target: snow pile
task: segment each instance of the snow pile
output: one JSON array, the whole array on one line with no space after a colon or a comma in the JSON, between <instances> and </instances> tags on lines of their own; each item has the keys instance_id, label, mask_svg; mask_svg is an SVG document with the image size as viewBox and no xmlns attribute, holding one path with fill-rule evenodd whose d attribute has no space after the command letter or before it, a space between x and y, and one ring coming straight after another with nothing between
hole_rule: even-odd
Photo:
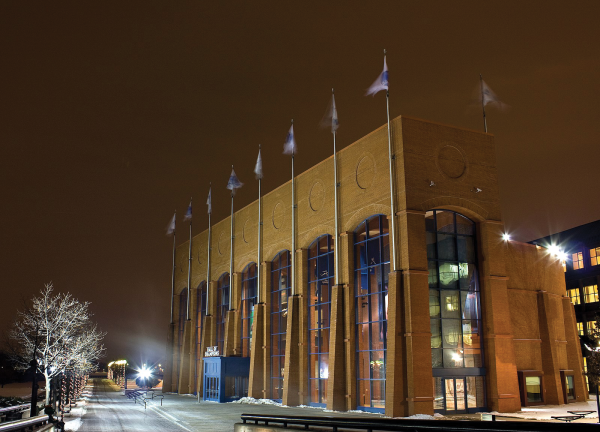
<instances>
[{"instance_id":1,"label":"snow pile","mask_svg":"<svg viewBox=\"0 0 600 432\"><path fill-rule=\"evenodd\" d=\"M402 419L409 419L428 420L436 420L440 417L444 417L439 414L438 415L437 412L435 416L424 414L416 414L406 417L399 417Z\"/></svg>"},{"instance_id":2,"label":"snow pile","mask_svg":"<svg viewBox=\"0 0 600 432\"><path fill-rule=\"evenodd\" d=\"M82 418L87 412L86 401L78 401L76 406L74 406L64 419L65 425L65 431L75 432L79 430L82 425Z\"/></svg>"},{"instance_id":3,"label":"snow pile","mask_svg":"<svg viewBox=\"0 0 600 432\"><path fill-rule=\"evenodd\" d=\"M244 404L263 405L267 405L282 406L282 404L278 402L268 399L257 399L250 397L243 397L238 400L230 402L231 403Z\"/></svg>"}]
</instances>

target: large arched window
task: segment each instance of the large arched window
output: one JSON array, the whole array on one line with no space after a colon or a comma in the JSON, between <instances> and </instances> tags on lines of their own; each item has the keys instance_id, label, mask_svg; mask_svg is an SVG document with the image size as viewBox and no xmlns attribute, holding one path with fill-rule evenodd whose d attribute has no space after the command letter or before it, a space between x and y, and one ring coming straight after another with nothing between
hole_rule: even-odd
<instances>
[{"instance_id":1,"label":"large arched window","mask_svg":"<svg viewBox=\"0 0 600 432\"><path fill-rule=\"evenodd\" d=\"M241 337L242 357L250 357L251 342L252 334L252 327L254 316L254 309L257 298L257 266L254 262L246 266L242 274L241 307Z\"/></svg>"},{"instance_id":2,"label":"large arched window","mask_svg":"<svg viewBox=\"0 0 600 432\"><path fill-rule=\"evenodd\" d=\"M184 334L185 323L187 316L187 287L181 290L179 294L179 308L178 331L178 348L177 371L177 377L179 377L180 367L181 362L180 360L183 354L182 350Z\"/></svg>"},{"instance_id":3,"label":"large arched window","mask_svg":"<svg viewBox=\"0 0 600 432\"><path fill-rule=\"evenodd\" d=\"M329 338L331 303L331 289L334 282L334 259L333 238L329 235L324 235L315 240L309 248L308 257L308 281L309 285L308 304L308 342L309 368L308 372L309 380L309 404L324 407L327 402L327 391L329 360Z\"/></svg>"},{"instance_id":4,"label":"large arched window","mask_svg":"<svg viewBox=\"0 0 600 432\"><path fill-rule=\"evenodd\" d=\"M206 282L203 281L197 288L197 296L196 303L197 307L196 314L196 359L195 376L194 387L197 385L198 377L201 373L201 363L203 355L201 351L202 335L202 331L205 315L206 317Z\"/></svg>"},{"instance_id":5,"label":"large arched window","mask_svg":"<svg viewBox=\"0 0 600 432\"><path fill-rule=\"evenodd\" d=\"M451 412L469 412L480 411L485 408L485 394L483 361L481 335L482 330L479 287L477 272L476 233L475 223L462 215L449 210L434 210L426 213L426 231L429 278L429 308L431 328L431 342L435 400L434 409L438 411Z\"/></svg>"},{"instance_id":6,"label":"large arched window","mask_svg":"<svg viewBox=\"0 0 600 432\"><path fill-rule=\"evenodd\" d=\"M277 400L282 400L284 380L284 372L286 341L288 306L288 300L291 294L290 274L291 270L290 251L281 251L272 262L271 279L271 371L271 398Z\"/></svg>"},{"instance_id":7,"label":"large arched window","mask_svg":"<svg viewBox=\"0 0 600 432\"><path fill-rule=\"evenodd\" d=\"M388 276L390 270L389 237L388 222L385 216L379 215L371 218L360 224L355 232L355 299L356 321L356 352L358 404L362 409L374 411L381 411L385 409L385 395L387 332Z\"/></svg>"},{"instance_id":8,"label":"large arched window","mask_svg":"<svg viewBox=\"0 0 600 432\"><path fill-rule=\"evenodd\" d=\"M230 277L229 273L224 273L219 279L217 285L217 314L216 318L217 340L217 348L221 356L224 356L224 352L225 326L227 312L229 309L230 281Z\"/></svg>"}]
</instances>

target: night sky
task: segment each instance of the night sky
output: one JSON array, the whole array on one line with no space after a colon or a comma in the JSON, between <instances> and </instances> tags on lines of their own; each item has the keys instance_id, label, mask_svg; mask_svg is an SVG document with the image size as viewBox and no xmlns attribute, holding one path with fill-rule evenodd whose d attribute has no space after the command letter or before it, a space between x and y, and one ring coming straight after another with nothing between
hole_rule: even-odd
<instances>
[{"instance_id":1,"label":"night sky","mask_svg":"<svg viewBox=\"0 0 600 432\"><path fill-rule=\"evenodd\" d=\"M295 165L299 174L332 154L331 133L318 127L335 86L340 125L337 144L341 149L386 123L385 96L364 97L365 91L381 71L383 48L388 50L391 116L406 115L482 131L481 110L471 101L480 74L510 110L488 109L488 130L495 135L504 223L515 239L524 241L600 219L599 181L600 133L600 1L515 1L303 1L153 2L149 1L25 2L14 0L0 2L0 149L1 210L0 229L0 332L5 334L22 302L52 280L57 291L70 292L83 301L89 301L99 326L106 331L107 360L126 355L132 361L149 361L164 355L169 320L172 240L164 232L175 208L182 217L192 195L194 199L194 234L207 229L206 204L209 182L213 182L213 221L228 217L230 201L226 186L232 163L245 186L236 195L236 209L256 200L258 187L253 174L258 147L262 143L265 176L262 189L267 193L289 179L289 159L280 153L292 117L299 150ZM187 240L180 229L178 240Z\"/></svg>"}]
</instances>

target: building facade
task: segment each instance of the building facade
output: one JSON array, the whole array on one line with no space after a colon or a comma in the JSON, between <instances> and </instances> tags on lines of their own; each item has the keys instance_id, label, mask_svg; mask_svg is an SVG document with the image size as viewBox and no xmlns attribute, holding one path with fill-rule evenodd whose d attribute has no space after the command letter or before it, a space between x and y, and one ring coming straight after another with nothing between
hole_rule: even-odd
<instances>
[{"instance_id":1,"label":"building facade","mask_svg":"<svg viewBox=\"0 0 600 432\"><path fill-rule=\"evenodd\" d=\"M590 352L588 347L593 348L594 343L591 337L596 327L596 319L600 312L600 305L598 291L600 284L600 220L557 233L531 242L545 247L559 250L565 255L564 272L566 287L566 293L573 303L575 311L577 330L582 343L582 353L584 361L584 371L586 367L586 355Z\"/></svg>"},{"instance_id":2,"label":"building facade","mask_svg":"<svg viewBox=\"0 0 600 432\"><path fill-rule=\"evenodd\" d=\"M315 405L337 410L359 409L383 412L389 416L486 411L510 412L528 404L559 404L587 399L573 306L566 296L562 265L541 247L502 240L503 233L493 135L400 116L391 122L395 214L391 215L387 126L381 127L338 153L339 236L336 249L333 156L296 177L296 250L292 250L292 185L289 181L262 198L262 261L258 262L258 200L234 213L233 275L229 275L231 230L229 217L212 226L211 273L207 275L208 231L196 235L192 242L191 320L179 312L187 303L188 242L177 247L174 321L171 325L163 390L184 393L203 392L202 354L215 345L224 357L249 357L248 396L282 401L286 405ZM295 262L295 284L291 283L291 261ZM396 245L396 267L393 262L393 241ZM390 232L395 217L395 240Z\"/></svg>"}]
</instances>

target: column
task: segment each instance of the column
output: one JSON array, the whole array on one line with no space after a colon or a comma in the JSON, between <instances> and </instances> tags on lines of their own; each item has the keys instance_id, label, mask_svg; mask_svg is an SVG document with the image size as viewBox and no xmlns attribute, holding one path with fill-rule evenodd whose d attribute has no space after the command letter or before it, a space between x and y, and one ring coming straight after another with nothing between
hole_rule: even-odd
<instances>
[{"instance_id":1,"label":"column","mask_svg":"<svg viewBox=\"0 0 600 432\"><path fill-rule=\"evenodd\" d=\"M507 412L519 411L521 407L513 338L509 307L507 283L508 279L505 269L505 246L501 240L504 230L503 223L499 221L488 220L477 224L478 256L482 307L484 359L486 370L486 384L488 409L492 411Z\"/></svg>"}]
</instances>

